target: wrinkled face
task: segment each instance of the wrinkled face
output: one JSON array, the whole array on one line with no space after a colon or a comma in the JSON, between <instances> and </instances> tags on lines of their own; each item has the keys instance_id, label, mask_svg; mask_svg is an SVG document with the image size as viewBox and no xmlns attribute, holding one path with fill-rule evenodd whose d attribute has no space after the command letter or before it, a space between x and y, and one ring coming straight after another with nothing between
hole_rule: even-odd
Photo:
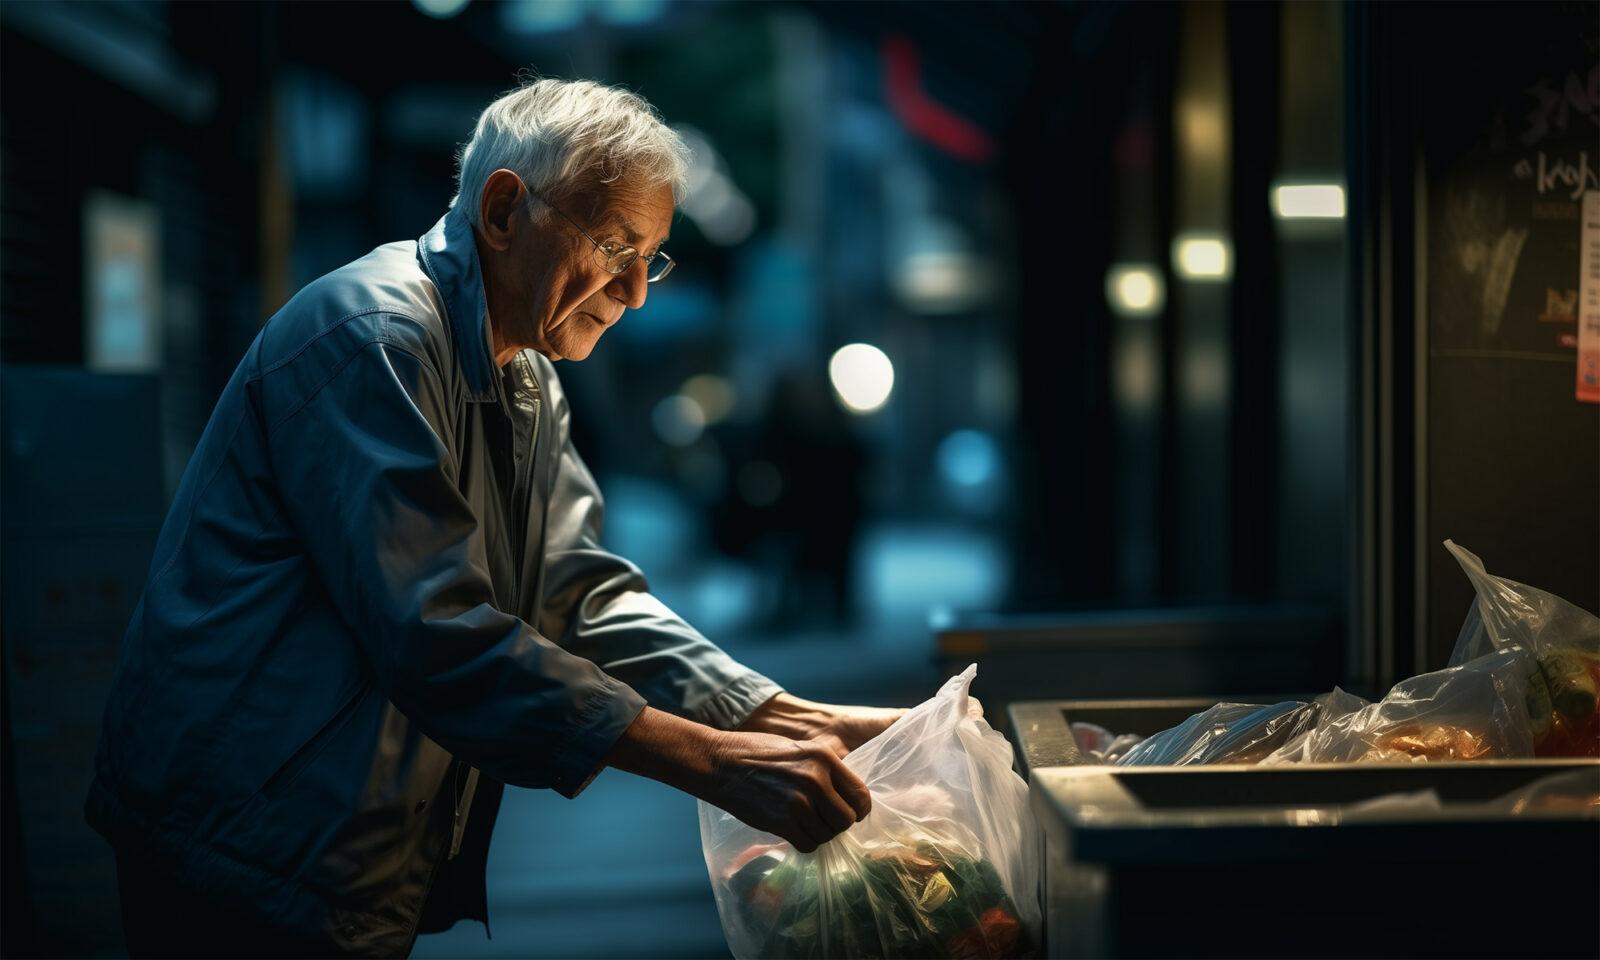
<instances>
[{"instance_id":1,"label":"wrinkled face","mask_svg":"<svg viewBox=\"0 0 1600 960\"><path fill-rule=\"evenodd\" d=\"M579 228L538 199L533 200L512 238L511 263L523 265L505 278L511 316L503 316L505 338L534 349L552 359L585 360L604 331L619 320L626 309L638 309L646 302L646 257L655 253L668 238L674 206L671 188L666 185L635 186L624 183L604 186L597 197L552 198L566 215L602 245L612 240L636 248L642 256L620 275L606 272L593 244Z\"/></svg>"}]
</instances>

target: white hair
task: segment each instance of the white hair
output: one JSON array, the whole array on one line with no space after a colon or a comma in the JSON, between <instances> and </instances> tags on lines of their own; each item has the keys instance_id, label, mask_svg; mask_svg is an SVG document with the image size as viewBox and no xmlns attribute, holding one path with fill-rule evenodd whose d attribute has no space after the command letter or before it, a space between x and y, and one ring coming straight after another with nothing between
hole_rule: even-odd
<instances>
[{"instance_id":1,"label":"white hair","mask_svg":"<svg viewBox=\"0 0 1600 960\"><path fill-rule=\"evenodd\" d=\"M479 225L479 201L490 175L501 167L517 173L534 193L555 199L586 187L642 177L646 184L671 185L676 203L687 193L687 172L692 154L680 135L665 124L651 104L632 92L584 80L571 81L547 78L534 80L494 101L479 115L472 138L458 155L457 195L450 201L452 209L466 197L462 212L474 226Z\"/></svg>"}]
</instances>

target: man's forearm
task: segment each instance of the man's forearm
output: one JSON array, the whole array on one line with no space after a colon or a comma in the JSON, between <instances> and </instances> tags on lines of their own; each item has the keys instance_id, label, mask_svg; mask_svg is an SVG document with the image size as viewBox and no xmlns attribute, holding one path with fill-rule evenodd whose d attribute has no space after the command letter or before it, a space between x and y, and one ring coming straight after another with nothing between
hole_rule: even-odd
<instances>
[{"instance_id":1,"label":"man's forearm","mask_svg":"<svg viewBox=\"0 0 1600 960\"><path fill-rule=\"evenodd\" d=\"M702 799L708 798L712 793L717 773L722 733L712 728L646 705L605 756L605 765L630 773L658 781Z\"/></svg>"}]
</instances>

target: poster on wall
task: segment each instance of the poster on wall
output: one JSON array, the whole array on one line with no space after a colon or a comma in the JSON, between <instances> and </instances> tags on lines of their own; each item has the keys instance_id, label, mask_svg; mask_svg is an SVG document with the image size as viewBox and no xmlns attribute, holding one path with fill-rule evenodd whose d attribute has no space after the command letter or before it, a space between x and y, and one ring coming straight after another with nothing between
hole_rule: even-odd
<instances>
[{"instance_id":1,"label":"poster on wall","mask_svg":"<svg viewBox=\"0 0 1600 960\"><path fill-rule=\"evenodd\" d=\"M94 371L113 373L153 372L161 367L162 348L159 315L160 246L159 213L154 203L97 189L86 196L83 209L84 239L85 366Z\"/></svg>"},{"instance_id":2,"label":"poster on wall","mask_svg":"<svg viewBox=\"0 0 1600 960\"><path fill-rule=\"evenodd\" d=\"M1578 364L1580 281L1587 265L1583 229L1584 194L1600 190L1600 67L1581 30L1550 32L1547 44L1507 44L1501 55L1500 86L1481 105L1478 122L1444 123L1428 146L1429 183L1428 190L1429 322L1433 349L1459 355L1514 357L1559 363L1565 380Z\"/></svg>"},{"instance_id":3,"label":"poster on wall","mask_svg":"<svg viewBox=\"0 0 1600 960\"><path fill-rule=\"evenodd\" d=\"M1579 312L1578 354L1576 396L1580 401L1600 404L1600 189L1585 192L1582 211L1581 270Z\"/></svg>"}]
</instances>

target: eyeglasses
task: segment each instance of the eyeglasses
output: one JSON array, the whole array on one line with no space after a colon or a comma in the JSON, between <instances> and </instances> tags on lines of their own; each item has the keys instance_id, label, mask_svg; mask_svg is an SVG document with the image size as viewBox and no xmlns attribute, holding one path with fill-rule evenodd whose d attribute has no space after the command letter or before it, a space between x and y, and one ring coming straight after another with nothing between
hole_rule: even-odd
<instances>
[{"instance_id":1,"label":"eyeglasses","mask_svg":"<svg viewBox=\"0 0 1600 960\"><path fill-rule=\"evenodd\" d=\"M594 245L596 258L604 270L613 275L620 275L630 268L637 260L644 259L647 283L655 283L669 274L676 262L661 249L649 256L644 256L633 246L622 243L619 238L611 238L603 242L595 239L567 214L548 200L530 191L530 195L538 199L557 212Z\"/></svg>"}]
</instances>

